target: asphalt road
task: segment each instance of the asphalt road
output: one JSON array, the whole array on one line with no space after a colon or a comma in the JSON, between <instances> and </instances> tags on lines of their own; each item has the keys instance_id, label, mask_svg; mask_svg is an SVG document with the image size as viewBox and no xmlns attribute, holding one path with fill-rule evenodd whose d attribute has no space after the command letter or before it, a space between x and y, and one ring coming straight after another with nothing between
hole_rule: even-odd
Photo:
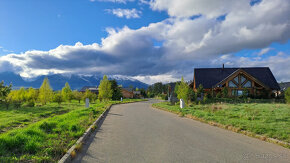
<instances>
[{"instance_id":1,"label":"asphalt road","mask_svg":"<svg viewBox=\"0 0 290 163\"><path fill-rule=\"evenodd\" d=\"M265 142L260 140L208 125L191 119L183 118L171 113L151 108L151 103L156 102L152 100L151 101L128 104L118 105L113 106L97 132L92 134L80 153L74 160L74 162L126 163L157 163L170 162L174 163L189 162L227 162L231 163L238 162L251 162L255 163L262 162L269 162L274 163L285 162L290 163L290 150L277 145Z\"/></svg>"}]
</instances>

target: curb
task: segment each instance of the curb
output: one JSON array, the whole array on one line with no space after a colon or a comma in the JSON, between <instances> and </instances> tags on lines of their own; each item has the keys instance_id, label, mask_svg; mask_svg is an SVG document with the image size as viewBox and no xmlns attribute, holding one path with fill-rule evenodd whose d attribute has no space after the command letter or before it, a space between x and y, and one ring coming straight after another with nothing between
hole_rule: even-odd
<instances>
[{"instance_id":1,"label":"curb","mask_svg":"<svg viewBox=\"0 0 290 163\"><path fill-rule=\"evenodd\" d=\"M71 162L73 158L74 158L76 154L75 154L78 149L79 151L79 149L82 144L90 135L95 128L97 126L98 126L102 119L105 118L105 117L113 105L116 105L114 104L113 104L109 106L99 117L85 132L77 141L66 153L58 162L59 163L64 163Z\"/></svg>"},{"instance_id":2,"label":"curb","mask_svg":"<svg viewBox=\"0 0 290 163\"><path fill-rule=\"evenodd\" d=\"M208 125L214 126L238 133L251 137L267 142L279 145L289 149L290 147L290 143L285 142L277 139L267 137L262 135L256 134L252 132L244 130L240 130L240 129L230 125L225 125L215 122L211 121L207 121L201 118L199 118L189 114L185 115L184 116L184 117L202 122L203 123L210 124ZM155 106L151 105L151 107L157 109L172 113L179 115L180 113L181 112L171 111L159 106Z\"/></svg>"}]
</instances>

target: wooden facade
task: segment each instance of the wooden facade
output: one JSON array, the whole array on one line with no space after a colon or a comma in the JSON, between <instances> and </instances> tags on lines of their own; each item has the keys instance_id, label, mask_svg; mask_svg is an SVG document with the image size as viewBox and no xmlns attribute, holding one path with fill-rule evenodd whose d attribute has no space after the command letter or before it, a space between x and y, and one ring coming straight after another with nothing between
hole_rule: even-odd
<instances>
[{"instance_id":1,"label":"wooden facade","mask_svg":"<svg viewBox=\"0 0 290 163\"><path fill-rule=\"evenodd\" d=\"M228 97L233 97L240 96L246 94L253 97L263 96L264 97L270 97L273 91L273 88L271 88L267 85L262 82L252 75L247 72L241 68L234 71L226 77L225 78L221 77L221 80L215 84L213 84L204 88L205 92L210 94L214 96L218 94L219 92L222 93L222 88L226 87L228 91ZM194 75L194 80L192 84L194 91L196 91L199 86L196 81L196 75ZM202 76L204 79L203 78L203 83L207 83L207 81L205 81L206 77ZM224 68L220 70L221 74L215 74L218 75L222 74Z\"/></svg>"}]
</instances>

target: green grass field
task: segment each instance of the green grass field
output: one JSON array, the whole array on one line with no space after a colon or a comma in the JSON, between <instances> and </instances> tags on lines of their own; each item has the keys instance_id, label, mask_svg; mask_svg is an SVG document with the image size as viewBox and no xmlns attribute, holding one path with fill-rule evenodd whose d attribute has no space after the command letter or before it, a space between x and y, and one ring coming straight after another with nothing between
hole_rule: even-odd
<instances>
[{"instance_id":1,"label":"green grass field","mask_svg":"<svg viewBox=\"0 0 290 163\"><path fill-rule=\"evenodd\" d=\"M23 108L18 109L12 108L8 110L4 107L0 107L0 124L1 128L0 139L0 162L17 162L21 161L26 162L32 161L33 162L57 162L65 153L77 140L94 121L102 114L104 110L112 104L117 104L122 102L116 101L110 101L108 102L99 102L92 104L90 108L85 108L84 103L78 104L77 102L65 103L60 105L53 103L41 107ZM142 100L125 100L121 103L133 102Z\"/></svg>"},{"instance_id":2,"label":"green grass field","mask_svg":"<svg viewBox=\"0 0 290 163\"><path fill-rule=\"evenodd\" d=\"M224 125L228 125L233 126L242 130L250 131L251 132L268 137L278 139L290 143L290 104L262 104L252 103L244 104L246 103L234 104L214 104L196 105L192 105L181 110L178 105L171 105L166 102L162 102L164 103L153 104L153 106L160 107L176 113L181 113L183 116L188 114L202 119L208 122L212 121Z\"/></svg>"}]
</instances>

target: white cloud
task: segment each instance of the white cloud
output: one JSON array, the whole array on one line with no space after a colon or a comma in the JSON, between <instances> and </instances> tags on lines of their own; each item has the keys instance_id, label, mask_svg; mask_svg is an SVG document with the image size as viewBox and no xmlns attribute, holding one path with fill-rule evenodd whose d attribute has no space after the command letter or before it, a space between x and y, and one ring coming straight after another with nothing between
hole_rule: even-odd
<instances>
[{"instance_id":1,"label":"white cloud","mask_svg":"<svg viewBox=\"0 0 290 163\"><path fill-rule=\"evenodd\" d=\"M201 14L206 16L210 18L217 17L221 15L226 14L232 11L236 10L240 10L244 8L248 8L249 4L249 1L245 0L192 0L182 0L182 2L179 0L151 0L150 5L153 10L163 10L167 11L170 16L183 17L188 17Z\"/></svg>"},{"instance_id":2,"label":"white cloud","mask_svg":"<svg viewBox=\"0 0 290 163\"><path fill-rule=\"evenodd\" d=\"M273 49L274 48L268 48L270 47L266 48L261 49L261 50L258 54L258 56L261 56L267 53Z\"/></svg>"},{"instance_id":3,"label":"white cloud","mask_svg":"<svg viewBox=\"0 0 290 163\"><path fill-rule=\"evenodd\" d=\"M128 2L132 2L136 0L99 0L97 1L104 2L108 2L121 3L126 4ZM97 0L90 0L91 2L95 2Z\"/></svg>"},{"instance_id":4,"label":"white cloud","mask_svg":"<svg viewBox=\"0 0 290 163\"><path fill-rule=\"evenodd\" d=\"M136 8L130 9L124 9L119 8L115 9L106 9L107 12L115 15L118 17L122 18L124 17L128 19L133 18L140 18L140 15L142 12L135 9Z\"/></svg>"},{"instance_id":5,"label":"white cloud","mask_svg":"<svg viewBox=\"0 0 290 163\"><path fill-rule=\"evenodd\" d=\"M212 61L212 64L223 63L225 63L225 67L269 67L278 81L289 81L290 79L290 70L289 72L290 66L289 67L290 59L290 54L286 54L281 52L279 52L275 55L264 58L260 58L256 59L245 57L240 57L232 55L230 55L230 57L223 58L223 56L217 59Z\"/></svg>"},{"instance_id":6,"label":"white cloud","mask_svg":"<svg viewBox=\"0 0 290 163\"><path fill-rule=\"evenodd\" d=\"M49 51L28 51L22 54L10 54L0 58L0 71L12 70L19 73L23 76L28 77L36 76L41 74L58 73L93 74L101 74L131 76L144 81L150 83L160 80L168 81L178 79L183 75L188 80L192 80L194 67L221 67L222 63L232 67L239 66L269 66L273 71L278 80L290 80L289 67L290 54L285 54L281 53L274 56L261 58L254 58L236 57L232 54L244 49L258 49L267 47L274 42L284 43L290 39L290 19L288 15L290 14L290 2L285 0L265 0L253 6L247 4L243 4L240 8L236 8L236 3L244 3L244 2L229 1L225 4L229 8L221 8L217 5L223 1L212 2L217 6L217 10L213 8L211 3L208 6L201 2L193 0L194 7L190 1L183 1L188 5L178 4L178 0L169 0L166 8L164 1L160 0L151 1L151 3L156 3L155 9L168 11L172 17L160 22L149 24L148 26L134 30L127 27L121 29L107 28L108 36L102 39L101 44L97 44L85 45L78 43L72 46L66 45L62 45ZM215 19L218 15L227 13L226 19L222 21ZM202 14L199 18L193 19L190 17L198 13ZM163 43L158 47L153 46L156 41ZM184 14L179 12L179 8L184 8ZM193 11L189 11L191 5ZM174 3L177 7L174 9Z\"/></svg>"}]
</instances>

